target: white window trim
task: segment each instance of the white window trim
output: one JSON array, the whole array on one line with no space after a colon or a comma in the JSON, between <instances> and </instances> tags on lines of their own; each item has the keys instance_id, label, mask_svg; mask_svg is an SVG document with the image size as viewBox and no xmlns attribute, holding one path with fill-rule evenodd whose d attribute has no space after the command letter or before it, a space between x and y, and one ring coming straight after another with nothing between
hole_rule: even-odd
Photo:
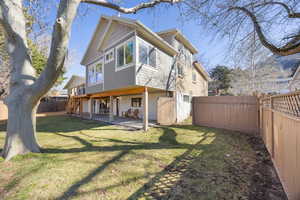
<instances>
[{"instance_id":1,"label":"white window trim","mask_svg":"<svg viewBox=\"0 0 300 200\"><path fill-rule=\"evenodd\" d=\"M143 67L145 66L146 68L154 71L158 71L159 67L159 65L157 65L158 61L158 57L159 49L154 46L146 41L139 37L137 37L137 46L136 44L137 52L137 56L136 54L137 60L137 64L138 66L143 65ZM139 43L141 42L147 45L147 49L149 45L150 46L154 47L154 48L156 52L155 56L156 62L156 66L154 67L148 64L140 63L139 60ZM147 58L147 63L149 59L149 55Z\"/></svg>"},{"instance_id":2,"label":"white window trim","mask_svg":"<svg viewBox=\"0 0 300 200\"><path fill-rule=\"evenodd\" d=\"M104 86L104 58L99 59L97 62L95 62L92 64L88 66L87 65L88 70L87 77L87 83L88 87L94 86L96 85L103 84ZM96 67L97 64L101 63L102 61L102 72L103 76L102 74L103 78L102 81L98 82L92 83L89 82L89 73L88 75L89 71L89 68L92 67Z\"/></svg>"},{"instance_id":3,"label":"white window trim","mask_svg":"<svg viewBox=\"0 0 300 200\"><path fill-rule=\"evenodd\" d=\"M120 71L127 68L134 66L135 62L135 47L136 49L135 41L134 37L132 37L127 40L123 42L115 47L115 72ZM117 57L118 55L117 51L120 46L122 46L127 43L129 42L132 41L133 43L133 58L132 62L133 63L125 64L121 67L117 67L118 63L118 59ZM125 53L124 55L124 63L125 61Z\"/></svg>"},{"instance_id":4,"label":"white window trim","mask_svg":"<svg viewBox=\"0 0 300 200\"><path fill-rule=\"evenodd\" d=\"M111 49L105 53L104 60L105 60L105 64L107 64L113 61L114 61L115 57L114 53L115 55L115 51L114 50L116 49L113 48ZM113 54L111 59L107 60L106 61L106 56L109 54L112 53Z\"/></svg>"}]
</instances>

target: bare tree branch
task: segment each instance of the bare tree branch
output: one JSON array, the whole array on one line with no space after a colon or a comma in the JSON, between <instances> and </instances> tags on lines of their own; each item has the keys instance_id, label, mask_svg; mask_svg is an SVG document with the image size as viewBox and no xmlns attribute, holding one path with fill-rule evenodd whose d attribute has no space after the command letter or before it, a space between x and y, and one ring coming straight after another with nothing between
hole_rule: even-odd
<instances>
[{"instance_id":1,"label":"bare tree branch","mask_svg":"<svg viewBox=\"0 0 300 200\"><path fill-rule=\"evenodd\" d=\"M263 35L262 29L256 17L251 11L244 7L240 7L236 6L237 7L231 7L227 10L237 10L241 11L246 14L250 18L253 23L255 30L263 46L267 47L269 49L274 53L278 55L286 56L287 55L295 54L300 52L300 45L299 41L300 37L296 37L289 41L288 43L281 47L276 47L275 45L268 41L264 34Z\"/></svg>"},{"instance_id":2,"label":"bare tree branch","mask_svg":"<svg viewBox=\"0 0 300 200\"><path fill-rule=\"evenodd\" d=\"M279 5L283 7L286 11L288 13L288 17L291 18L300 18L300 13L294 12L292 10L287 4L281 2L271 1L269 2L265 2L257 5L254 7L257 7L269 5Z\"/></svg>"},{"instance_id":3,"label":"bare tree branch","mask_svg":"<svg viewBox=\"0 0 300 200\"><path fill-rule=\"evenodd\" d=\"M140 10L146 8L154 7L156 5L162 3L167 3L172 4L180 2L182 0L154 0L150 2L147 2L141 3L133 7L129 8L125 8L111 2L104 0L81 0L81 2L86 3L88 3L98 5L116 10L123 13L135 13Z\"/></svg>"}]
</instances>

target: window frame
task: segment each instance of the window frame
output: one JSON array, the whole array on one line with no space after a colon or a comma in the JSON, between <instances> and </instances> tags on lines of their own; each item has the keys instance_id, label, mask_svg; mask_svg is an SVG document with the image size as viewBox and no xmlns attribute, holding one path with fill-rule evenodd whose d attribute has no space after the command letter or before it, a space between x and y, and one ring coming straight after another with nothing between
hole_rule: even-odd
<instances>
[{"instance_id":1,"label":"window frame","mask_svg":"<svg viewBox=\"0 0 300 200\"><path fill-rule=\"evenodd\" d=\"M135 56L136 58L135 47L136 49L135 41L134 37L132 37L125 41L115 47L115 61L116 59L115 66L115 70L116 72L133 66L135 63ZM133 43L132 53L133 59L132 57L132 62L131 62L127 64L126 63L126 54L125 45L126 45L131 42ZM123 64L122 66L118 66L118 49L121 47L123 47L123 53L124 57L123 60Z\"/></svg>"},{"instance_id":2,"label":"window frame","mask_svg":"<svg viewBox=\"0 0 300 200\"><path fill-rule=\"evenodd\" d=\"M113 48L111 49L105 53L104 60L105 58L105 64L107 64L113 61L114 61L115 57L115 51L114 50L116 49ZM111 54L112 54L112 57L107 60L106 57L107 55Z\"/></svg>"},{"instance_id":3,"label":"window frame","mask_svg":"<svg viewBox=\"0 0 300 200\"><path fill-rule=\"evenodd\" d=\"M137 46L136 44L137 52L137 65L141 65L145 66L150 69L157 71L158 71L159 66L158 61L159 60L158 57L159 49L157 48L153 45L143 39L139 37L137 37ZM147 63L145 64L146 63L141 63L139 59L140 53L139 49L140 49L139 47L140 43L141 43L147 47ZM150 65L150 53L149 55L150 48L148 47L154 48L155 56L155 66Z\"/></svg>"},{"instance_id":4,"label":"window frame","mask_svg":"<svg viewBox=\"0 0 300 200\"><path fill-rule=\"evenodd\" d=\"M87 84L88 86L92 86L100 84L103 84L104 82L104 57L103 57L97 61L93 63L88 66L87 67L88 72L87 73ZM102 64L101 68L102 80L97 80L97 65L100 65L98 64ZM95 80L91 82L90 75L90 70L93 70L93 80Z\"/></svg>"},{"instance_id":5,"label":"window frame","mask_svg":"<svg viewBox=\"0 0 300 200\"><path fill-rule=\"evenodd\" d=\"M134 108L141 108L142 106L142 97L132 97L131 100L131 107ZM134 103L137 103L138 105L139 106L134 106ZM134 100L138 100L139 101L134 101Z\"/></svg>"},{"instance_id":6,"label":"window frame","mask_svg":"<svg viewBox=\"0 0 300 200\"><path fill-rule=\"evenodd\" d=\"M196 83L197 81L197 76L196 72L193 71L192 74L192 79L193 83ZM194 78L195 78L195 79L194 80Z\"/></svg>"},{"instance_id":7,"label":"window frame","mask_svg":"<svg viewBox=\"0 0 300 200\"><path fill-rule=\"evenodd\" d=\"M185 94L183 94L182 99L183 97L183 102L190 103L190 96ZM186 100L186 98L187 98L187 99Z\"/></svg>"}]
</instances>

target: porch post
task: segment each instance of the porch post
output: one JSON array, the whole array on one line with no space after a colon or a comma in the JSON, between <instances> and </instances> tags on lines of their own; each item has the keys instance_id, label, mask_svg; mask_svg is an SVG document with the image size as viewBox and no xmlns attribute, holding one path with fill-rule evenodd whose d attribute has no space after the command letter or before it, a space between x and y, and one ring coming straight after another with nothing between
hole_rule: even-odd
<instances>
[{"instance_id":1,"label":"porch post","mask_svg":"<svg viewBox=\"0 0 300 200\"><path fill-rule=\"evenodd\" d=\"M148 129L148 91L146 86L144 92L144 96L143 100L144 99L143 103L144 105L143 124L144 131L147 131Z\"/></svg>"},{"instance_id":2,"label":"porch post","mask_svg":"<svg viewBox=\"0 0 300 200\"><path fill-rule=\"evenodd\" d=\"M109 115L109 121L113 121L113 96L110 96L110 102Z\"/></svg>"},{"instance_id":3,"label":"porch post","mask_svg":"<svg viewBox=\"0 0 300 200\"><path fill-rule=\"evenodd\" d=\"M93 103L93 99L92 96L88 102L89 110L89 118L92 119Z\"/></svg>"}]
</instances>

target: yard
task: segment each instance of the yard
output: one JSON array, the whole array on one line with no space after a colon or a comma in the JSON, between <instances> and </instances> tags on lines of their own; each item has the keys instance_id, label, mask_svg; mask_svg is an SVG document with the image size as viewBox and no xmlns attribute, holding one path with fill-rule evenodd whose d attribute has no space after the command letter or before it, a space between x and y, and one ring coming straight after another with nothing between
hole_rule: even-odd
<instances>
[{"instance_id":1,"label":"yard","mask_svg":"<svg viewBox=\"0 0 300 200\"><path fill-rule=\"evenodd\" d=\"M217 199L285 199L272 165L260 139L235 132L193 126L188 124L158 128L151 128L148 132L125 130L119 127L63 116L40 117L37 122L38 139L43 149L43 154L31 154L17 157L9 162L5 162L0 157L0 199L106 199L115 200L138 199L178 199L182 200ZM5 126L3 123L0 127L0 147L3 147Z\"/></svg>"}]
</instances>

